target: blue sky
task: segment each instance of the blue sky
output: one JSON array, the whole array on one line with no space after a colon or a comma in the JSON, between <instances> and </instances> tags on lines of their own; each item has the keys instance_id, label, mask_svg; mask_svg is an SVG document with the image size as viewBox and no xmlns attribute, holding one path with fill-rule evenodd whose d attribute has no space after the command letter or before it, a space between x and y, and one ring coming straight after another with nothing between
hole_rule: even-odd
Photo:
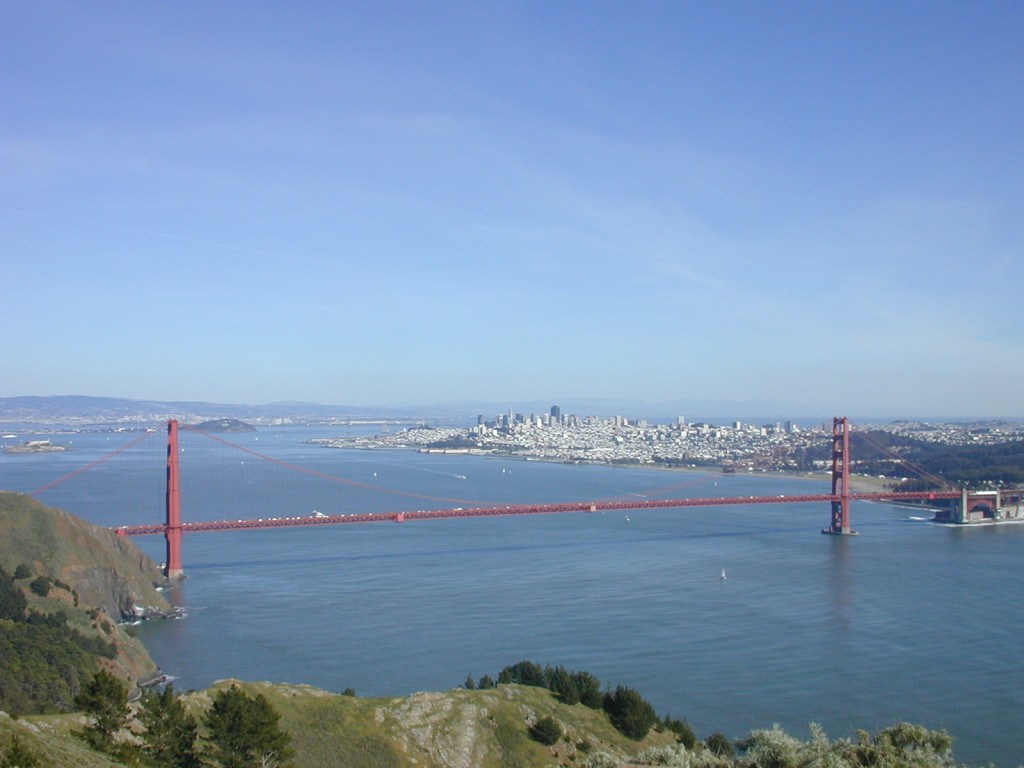
<instances>
[{"instance_id":1,"label":"blue sky","mask_svg":"<svg viewBox=\"0 0 1024 768\"><path fill-rule=\"evenodd\" d=\"M1024 316L1016 300L1024 272L1024 2L294 2L8 2L0 10L0 296L6 323L0 339L0 396L74 394L249 403L294 400L360 405L571 398L778 400L812 413L1023 416Z\"/></svg>"}]
</instances>

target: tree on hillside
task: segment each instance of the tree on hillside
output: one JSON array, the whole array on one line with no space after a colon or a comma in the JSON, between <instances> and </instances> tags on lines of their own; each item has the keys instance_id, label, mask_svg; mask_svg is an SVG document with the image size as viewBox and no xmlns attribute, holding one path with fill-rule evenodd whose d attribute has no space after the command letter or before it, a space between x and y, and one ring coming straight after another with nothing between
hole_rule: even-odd
<instances>
[{"instance_id":1,"label":"tree on hillside","mask_svg":"<svg viewBox=\"0 0 1024 768\"><path fill-rule=\"evenodd\" d=\"M663 724L666 729L674 733L677 741L690 750L694 749L697 739L692 727L687 720L680 720L666 715L663 719Z\"/></svg>"},{"instance_id":2,"label":"tree on hillside","mask_svg":"<svg viewBox=\"0 0 1024 768\"><path fill-rule=\"evenodd\" d=\"M645 737L650 729L658 721L658 717L653 707L634 689L619 685L613 693L606 693L604 697L604 708L613 726L626 736L635 740L639 740Z\"/></svg>"},{"instance_id":3,"label":"tree on hillside","mask_svg":"<svg viewBox=\"0 0 1024 768\"><path fill-rule=\"evenodd\" d=\"M52 587L52 583L50 579L44 576L39 576L30 583L30 588L32 592L42 597L46 597L49 593Z\"/></svg>"},{"instance_id":4,"label":"tree on hillside","mask_svg":"<svg viewBox=\"0 0 1024 768\"><path fill-rule=\"evenodd\" d=\"M139 713L139 722L146 728L142 736L144 753L151 764L160 768L200 768L203 764L196 750L197 724L195 718L186 711L182 702L175 693L172 685L168 685L162 693L151 690L144 692L141 699L142 707Z\"/></svg>"},{"instance_id":5,"label":"tree on hillside","mask_svg":"<svg viewBox=\"0 0 1024 768\"><path fill-rule=\"evenodd\" d=\"M261 766L282 768L292 755L292 750L288 747L292 737L278 726L280 716L262 693L251 697L234 684L229 688L216 693L212 706L204 720L210 744L209 756L222 768L248 768L252 766Z\"/></svg>"},{"instance_id":6,"label":"tree on hillside","mask_svg":"<svg viewBox=\"0 0 1024 768\"><path fill-rule=\"evenodd\" d=\"M571 673L562 666L552 668L548 667L545 671L549 690L556 694L562 702L568 705L578 704L580 700L580 692Z\"/></svg>"},{"instance_id":7,"label":"tree on hillside","mask_svg":"<svg viewBox=\"0 0 1024 768\"><path fill-rule=\"evenodd\" d=\"M85 739L93 748L106 752L112 752L116 734L126 725L130 714L128 706L128 692L126 686L112 674L104 670L100 670L75 698L75 704L86 713L92 722L86 726L82 734Z\"/></svg>"},{"instance_id":8,"label":"tree on hillside","mask_svg":"<svg viewBox=\"0 0 1024 768\"><path fill-rule=\"evenodd\" d=\"M540 687L546 687L546 681L543 669L534 662L525 660L506 667L498 675L498 684L516 684Z\"/></svg>"},{"instance_id":9,"label":"tree on hillside","mask_svg":"<svg viewBox=\"0 0 1024 768\"><path fill-rule=\"evenodd\" d=\"M585 671L572 672L572 678L578 692L580 703L592 709L601 709L603 705L603 699L600 680L594 675Z\"/></svg>"},{"instance_id":10,"label":"tree on hillside","mask_svg":"<svg viewBox=\"0 0 1024 768\"><path fill-rule=\"evenodd\" d=\"M0 619L7 619L17 621L24 621L27 604L25 596L5 570L0 565Z\"/></svg>"}]
</instances>

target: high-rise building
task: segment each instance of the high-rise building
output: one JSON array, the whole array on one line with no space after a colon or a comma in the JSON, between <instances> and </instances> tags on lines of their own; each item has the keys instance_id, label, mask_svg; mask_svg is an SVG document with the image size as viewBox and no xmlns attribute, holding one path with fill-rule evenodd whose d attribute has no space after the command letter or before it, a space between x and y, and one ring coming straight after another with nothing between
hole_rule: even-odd
<instances>
[{"instance_id":1,"label":"high-rise building","mask_svg":"<svg viewBox=\"0 0 1024 768\"><path fill-rule=\"evenodd\" d=\"M561 408L557 405L552 405L550 409L550 418L552 423L561 423Z\"/></svg>"}]
</instances>

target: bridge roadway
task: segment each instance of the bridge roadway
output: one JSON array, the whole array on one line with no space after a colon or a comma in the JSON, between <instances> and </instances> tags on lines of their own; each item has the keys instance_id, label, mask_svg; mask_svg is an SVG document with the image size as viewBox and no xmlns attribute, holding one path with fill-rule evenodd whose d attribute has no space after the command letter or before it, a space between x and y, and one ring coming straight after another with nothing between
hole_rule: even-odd
<instances>
[{"instance_id":1,"label":"bridge roadway","mask_svg":"<svg viewBox=\"0 0 1024 768\"><path fill-rule=\"evenodd\" d=\"M474 508L462 508L298 517L265 518L229 521L181 522L182 533L362 523L407 521L518 515L615 511L706 506L732 506L777 503L837 502L844 498L854 501L922 501L960 498L960 491L931 491L927 492L891 492L851 493L844 497L830 494L788 495L712 498L578 502ZM168 528L163 524L132 525L113 528L120 535L142 535L165 534Z\"/></svg>"}]
</instances>

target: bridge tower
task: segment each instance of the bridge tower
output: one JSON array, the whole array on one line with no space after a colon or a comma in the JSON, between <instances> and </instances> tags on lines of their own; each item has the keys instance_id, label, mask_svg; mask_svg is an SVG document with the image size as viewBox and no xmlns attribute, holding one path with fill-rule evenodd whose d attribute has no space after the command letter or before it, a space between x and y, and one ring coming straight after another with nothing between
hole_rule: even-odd
<instances>
[{"instance_id":1,"label":"bridge tower","mask_svg":"<svg viewBox=\"0 0 1024 768\"><path fill-rule=\"evenodd\" d=\"M825 534L844 535L855 535L850 526L850 458L849 421L847 417L834 417L833 424L832 456L831 515L830 527L821 531Z\"/></svg>"},{"instance_id":2,"label":"bridge tower","mask_svg":"<svg viewBox=\"0 0 1024 768\"><path fill-rule=\"evenodd\" d=\"M166 510L165 533L166 547L165 576L170 579L180 579L184 577L181 556L181 546L182 536L180 506L180 478L178 432L178 422L172 419L168 421L167 459L166 470Z\"/></svg>"}]
</instances>

